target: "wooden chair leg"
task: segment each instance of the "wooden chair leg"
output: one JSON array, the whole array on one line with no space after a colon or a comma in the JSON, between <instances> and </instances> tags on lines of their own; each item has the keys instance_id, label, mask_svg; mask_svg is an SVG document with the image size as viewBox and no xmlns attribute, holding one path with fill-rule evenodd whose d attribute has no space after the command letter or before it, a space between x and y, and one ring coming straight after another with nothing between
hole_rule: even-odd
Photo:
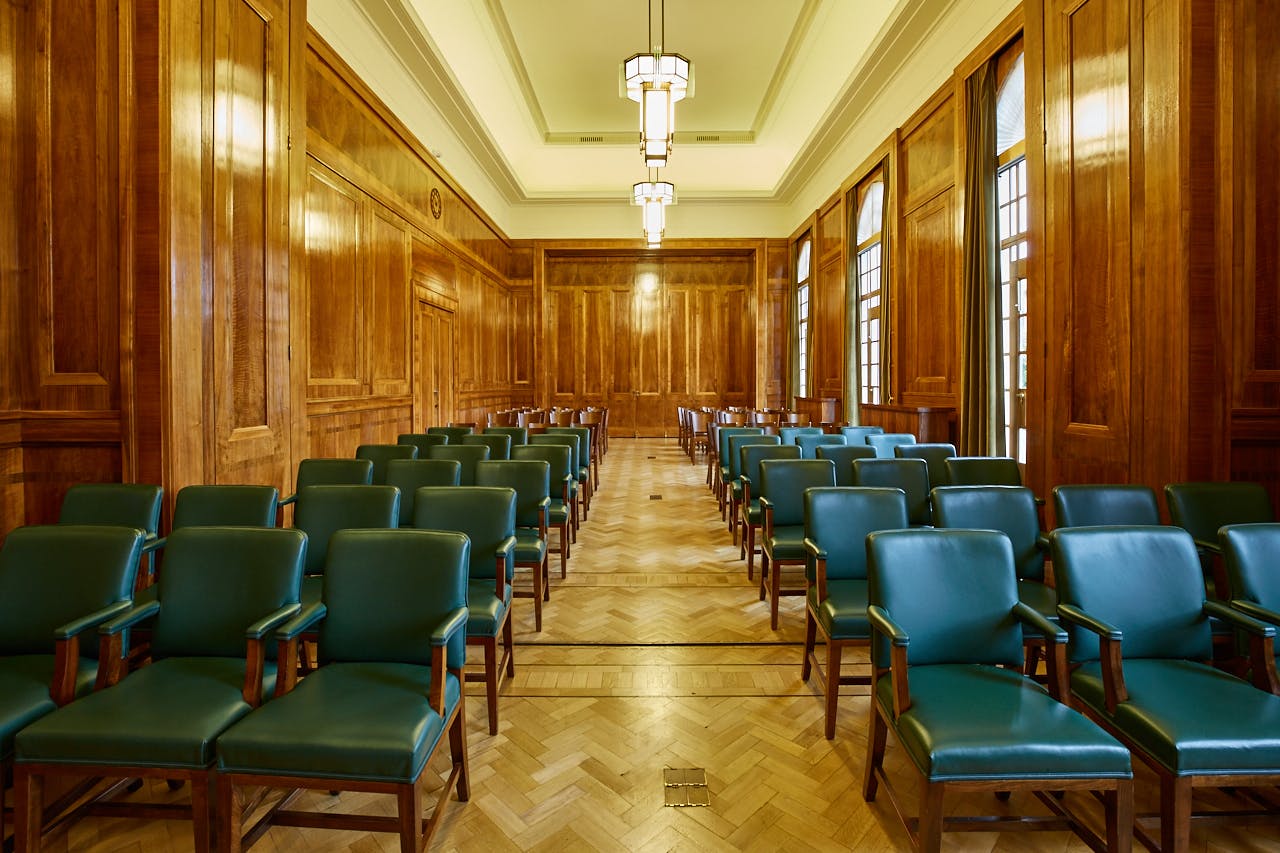
<instances>
[{"instance_id":1,"label":"wooden chair leg","mask_svg":"<svg viewBox=\"0 0 1280 853\"><path fill-rule=\"evenodd\" d=\"M419 786L415 782L401 785L397 791L397 815L399 827L400 853L420 853L423 848L422 818L421 813L422 806Z\"/></svg>"},{"instance_id":2,"label":"wooden chair leg","mask_svg":"<svg viewBox=\"0 0 1280 853\"><path fill-rule=\"evenodd\" d=\"M768 554L762 550L761 559L761 567L759 579L759 600L764 601L766 597L767 587L767 579L770 567Z\"/></svg>"},{"instance_id":3,"label":"wooden chair leg","mask_svg":"<svg viewBox=\"0 0 1280 853\"><path fill-rule=\"evenodd\" d=\"M562 579L566 578L567 574L567 561L569 554L569 545L567 528L563 526L559 528L560 532L560 552L561 574Z\"/></svg>"},{"instance_id":4,"label":"wooden chair leg","mask_svg":"<svg viewBox=\"0 0 1280 853\"><path fill-rule=\"evenodd\" d=\"M770 579L770 625L772 630L777 630L779 621L779 603L781 595L781 566L775 561L771 568L773 569Z\"/></svg>"},{"instance_id":5,"label":"wooden chair leg","mask_svg":"<svg viewBox=\"0 0 1280 853\"><path fill-rule=\"evenodd\" d=\"M943 816L942 806L944 787L943 783L922 782L917 832L918 850L922 853L938 853L941 847Z\"/></svg>"},{"instance_id":6,"label":"wooden chair leg","mask_svg":"<svg viewBox=\"0 0 1280 853\"><path fill-rule=\"evenodd\" d=\"M44 783L44 778L19 766L15 766L14 776L15 805L14 809L15 849L21 851L38 851L41 846L42 814Z\"/></svg>"},{"instance_id":7,"label":"wooden chair leg","mask_svg":"<svg viewBox=\"0 0 1280 853\"><path fill-rule=\"evenodd\" d=\"M452 762L458 770L457 787L457 795L459 800L464 802L468 801L470 796L469 777L469 758L466 739L466 730L465 697L460 699L458 710L449 731L450 751Z\"/></svg>"},{"instance_id":8,"label":"wooden chair leg","mask_svg":"<svg viewBox=\"0 0 1280 853\"><path fill-rule=\"evenodd\" d=\"M828 740L834 739L836 724L836 716L839 693L843 644L828 637L827 642L827 656L825 689L825 735Z\"/></svg>"},{"instance_id":9,"label":"wooden chair leg","mask_svg":"<svg viewBox=\"0 0 1280 853\"><path fill-rule=\"evenodd\" d=\"M1130 853L1132 845L1134 814L1133 780L1120 780L1117 789L1105 793L1107 849L1116 853Z\"/></svg>"},{"instance_id":10,"label":"wooden chair leg","mask_svg":"<svg viewBox=\"0 0 1280 853\"><path fill-rule=\"evenodd\" d=\"M497 693L498 672L497 651L497 637L485 637L484 642L484 671L488 709L489 734L494 735L498 733Z\"/></svg>"},{"instance_id":11,"label":"wooden chair leg","mask_svg":"<svg viewBox=\"0 0 1280 853\"><path fill-rule=\"evenodd\" d=\"M213 813L212 811L211 790L214 774L211 770L205 773L194 773L190 780L191 816L196 853L210 853L212 846Z\"/></svg>"},{"instance_id":12,"label":"wooden chair leg","mask_svg":"<svg viewBox=\"0 0 1280 853\"><path fill-rule=\"evenodd\" d=\"M807 681L810 677L812 670L811 655L813 654L816 642L816 621L812 612L806 604L805 612L806 616L805 635L801 677L802 681Z\"/></svg>"},{"instance_id":13,"label":"wooden chair leg","mask_svg":"<svg viewBox=\"0 0 1280 853\"><path fill-rule=\"evenodd\" d=\"M550 601L549 564L549 553L544 558L541 565L541 573L543 587L542 590L542 596L544 601Z\"/></svg>"},{"instance_id":14,"label":"wooden chair leg","mask_svg":"<svg viewBox=\"0 0 1280 853\"><path fill-rule=\"evenodd\" d=\"M535 632L542 632L542 616L544 595L548 592L545 588L545 573L546 563L545 559L532 567L533 581L533 597L535 616Z\"/></svg>"},{"instance_id":15,"label":"wooden chair leg","mask_svg":"<svg viewBox=\"0 0 1280 853\"><path fill-rule=\"evenodd\" d=\"M242 849L243 823L243 799L236 787L229 779L220 776L217 780L217 818L218 822L217 847L220 853L239 853Z\"/></svg>"},{"instance_id":16,"label":"wooden chair leg","mask_svg":"<svg viewBox=\"0 0 1280 853\"><path fill-rule=\"evenodd\" d=\"M876 774L882 765L886 746L887 724L880 716L877 703L873 697L870 703L870 716L867 740L867 755L864 765L863 794L865 802L875 802L879 781Z\"/></svg>"},{"instance_id":17,"label":"wooden chair leg","mask_svg":"<svg viewBox=\"0 0 1280 853\"><path fill-rule=\"evenodd\" d=\"M509 678L515 676L514 657L513 624L508 611L503 628L503 641L506 659L506 674Z\"/></svg>"},{"instance_id":18,"label":"wooden chair leg","mask_svg":"<svg viewBox=\"0 0 1280 853\"><path fill-rule=\"evenodd\" d=\"M1190 843L1192 787L1190 778L1162 774L1161 779L1160 827L1161 833L1161 853L1187 853Z\"/></svg>"}]
</instances>

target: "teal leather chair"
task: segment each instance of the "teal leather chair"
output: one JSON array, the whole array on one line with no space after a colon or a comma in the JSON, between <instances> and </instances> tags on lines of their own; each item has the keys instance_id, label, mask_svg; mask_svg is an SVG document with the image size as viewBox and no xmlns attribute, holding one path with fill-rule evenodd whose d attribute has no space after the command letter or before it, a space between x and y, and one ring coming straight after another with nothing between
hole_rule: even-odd
<instances>
[{"instance_id":1,"label":"teal leather chair","mask_svg":"<svg viewBox=\"0 0 1280 853\"><path fill-rule=\"evenodd\" d=\"M1268 523L1276 520L1266 489L1258 483L1242 482L1197 482L1165 485L1165 494L1172 524L1188 531L1195 541L1211 595L1221 600L1230 600L1231 590L1222 561L1217 531L1223 526L1237 524Z\"/></svg>"},{"instance_id":2,"label":"teal leather chair","mask_svg":"<svg viewBox=\"0 0 1280 853\"><path fill-rule=\"evenodd\" d=\"M293 527L306 534L308 545L306 551L304 576L301 586L301 602L311 608L321 602L322 580L328 555L328 544L333 534L342 529L355 528L388 529L398 525L400 492L397 488L384 485L318 485L305 487L299 492Z\"/></svg>"},{"instance_id":3,"label":"teal leather chair","mask_svg":"<svg viewBox=\"0 0 1280 853\"><path fill-rule=\"evenodd\" d=\"M875 450L864 444L847 444L818 446L816 450L816 458L831 460L835 465L837 486L854 486L853 462L858 459L875 458Z\"/></svg>"},{"instance_id":4,"label":"teal leather chair","mask_svg":"<svg viewBox=\"0 0 1280 853\"><path fill-rule=\"evenodd\" d=\"M414 500L418 488L429 486L439 487L460 485L462 463L455 460L414 458L394 460L388 463L386 485L399 489L399 507L398 526L412 528L413 524Z\"/></svg>"},{"instance_id":5,"label":"teal leather chair","mask_svg":"<svg viewBox=\"0 0 1280 853\"><path fill-rule=\"evenodd\" d=\"M468 615L466 626L466 643L482 647L484 655L483 673L468 673L465 680L485 682L488 702L489 733L498 734L498 688L501 670L509 678L514 676L513 629L510 617L515 546L516 492L508 487L425 487L418 490L415 502L415 528L458 532L467 536L471 545L469 562ZM501 660L497 651L499 637L503 648Z\"/></svg>"},{"instance_id":6,"label":"teal leather chair","mask_svg":"<svg viewBox=\"0 0 1280 853\"><path fill-rule=\"evenodd\" d=\"M866 436L866 443L876 450L877 458L895 458L895 448L899 446L917 443L914 434L904 433L874 433Z\"/></svg>"},{"instance_id":7,"label":"teal leather chair","mask_svg":"<svg viewBox=\"0 0 1280 853\"><path fill-rule=\"evenodd\" d=\"M357 459L367 459L373 463L373 471L371 477L371 483L375 485L386 485L386 470L388 462L392 460L417 459L418 450L416 446L405 444L364 444L358 446L355 455Z\"/></svg>"},{"instance_id":8,"label":"teal leather chair","mask_svg":"<svg viewBox=\"0 0 1280 853\"><path fill-rule=\"evenodd\" d=\"M299 589L307 541L302 532L284 529L189 527L172 532L166 547L166 566L155 598L102 625L103 645L99 665L109 668L101 689L49 714L22 730L15 739L17 850L40 850L41 796L45 779L56 776L153 777L190 782L195 850L209 851L213 815L211 797L217 737L273 693L276 667L265 655L270 633L299 612ZM125 633L144 621L152 622L151 663L118 680ZM144 803L110 802L96 804L96 810L128 816L153 816Z\"/></svg>"},{"instance_id":9,"label":"teal leather chair","mask_svg":"<svg viewBox=\"0 0 1280 853\"><path fill-rule=\"evenodd\" d=\"M493 434L506 435L510 437L512 447L519 446L527 444L529 435L527 429L521 427L509 426L494 426L485 428L484 434Z\"/></svg>"},{"instance_id":10,"label":"teal leather chair","mask_svg":"<svg viewBox=\"0 0 1280 853\"><path fill-rule=\"evenodd\" d=\"M728 442L731 437L747 435L758 436L764 435L764 428L756 427L735 426L731 427L721 427L716 430L716 441L714 465L716 470L712 475L712 485L722 520L725 519L730 501L729 490L731 481L729 475L729 447Z\"/></svg>"},{"instance_id":11,"label":"teal leather chair","mask_svg":"<svg viewBox=\"0 0 1280 853\"><path fill-rule=\"evenodd\" d=\"M780 427L778 432L782 445L795 445L797 441L797 437L801 435L819 435L824 434L821 427L798 427L791 426L787 427Z\"/></svg>"},{"instance_id":12,"label":"teal leather chair","mask_svg":"<svg viewBox=\"0 0 1280 853\"><path fill-rule=\"evenodd\" d=\"M1034 497L1029 489L1016 486L950 486L936 488L931 491L936 526L944 528L987 529L1002 532L1011 542L1020 600L1050 620L1057 620L1058 593L1046 583L1045 566L1046 542L1042 539ZM1031 652L1028 661L1028 674L1033 674L1037 665L1039 642L1035 631L1027 634Z\"/></svg>"},{"instance_id":13,"label":"teal leather chair","mask_svg":"<svg viewBox=\"0 0 1280 853\"><path fill-rule=\"evenodd\" d=\"M956 447L949 443L919 443L894 446L895 458L923 459L926 463L930 488L951 484L946 464L947 460L956 456Z\"/></svg>"},{"instance_id":14,"label":"teal leather chair","mask_svg":"<svg viewBox=\"0 0 1280 853\"><path fill-rule=\"evenodd\" d=\"M877 457L870 459L859 459L852 462L854 486L898 488L903 491L907 500L909 522L913 526L932 526L933 514L931 507L927 464L922 459L888 458Z\"/></svg>"},{"instance_id":15,"label":"teal leather chair","mask_svg":"<svg viewBox=\"0 0 1280 853\"><path fill-rule=\"evenodd\" d=\"M96 631L99 625L129 610L144 539L143 531L130 527L67 524L17 528L9 533L0 549L0 798L2 802L16 734L29 723L91 691L98 673ZM0 845L4 838L4 809L0 806Z\"/></svg>"},{"instance_id":16,"label":"teal leather chair","mask_svg":"<svg viewBox=\"0 0 1280 853\"><path fill-rule=\"evenodd\" d=\"M571 535L572 523L570 515L571 509L571 449L564 444L531 444L521 447L515 447L512 451L513 460L533 460L545 462L549 467L550 500L546 513L548 527L557 529L559 536L559 553L562 579L567 576L567 562L571 555Z\"/></svg>"},{"instance_id":17,"label":"teal leather chair","mask_svg":"<svg viewBox=\"0 0 1280 853\"><path fill-rule=\"evenodd\" d=\"M586 457L584 443L577 434L565 432L553 433L549 427L546 433L530 436L530 444L543 446L559 444L567 446L571 449L570 464L570 502L573 540L575 543L580 523L580 510L584 510L581 517L585 518L585 508L587 493L582 464Z\"/></svg>"},{"instance_id":18,"label":"teal leather chair","mask_svg":"<svg viewBox=\"0 0 1280 853\"><path fill-rule=\"evenodd\" d=\"M373 469L373 462L366 459L308 458L300 461L298 467L294 494L280 500L278 505L282 507L296 503L299 494L303 488L313 485L372 485Z\"/></svg>"},{"instance_id":19,"label":"teal leather chair","mask_svg":"<svg viewBox=\"0 0 1280 853\"><path fill-rule=\"evenodd\" d=\"M946 464L950 484L958 486L970 485L974 486L987 485L1022 486L1021 472L1015 459L1007 457L990 457L980 456L962 457L958 456L947 460Z\"/></svg>"},{"instance_id":20,"label":"teal leather chair","mask_svg":"<svg viewBox=\"0 0 1280 853\"><path fill-rule=\"evenodd\" d=\"M591 428L579 425L572 426L552 426L547 428L546 435L571 434L578 436L577 476L579 485L583 492L583 521L588 517L591 502L598 487L598 465L594 474L592 470L592 463L595 453Z\"/></svg>"},{"instance_id":21,"label":"teal leather chair","mask_svg":"<svg viewBox=\"0 0 1280 853\"><path fill-rule=\"evenodd\" d=\"M873 687L863 798L874 801L880 782L891 785L882 765L889 731L907 755L920 783L918 827L911 840L916 850L939 851L943 832L975 818L950 818L943 804L946 792L1030 789L1094 849L1131 850L1133 814L1133 785L1130 753L1115 739L1016 670L1022 666L1023 629L1041 634L1052 650L1048 657L1054 675L1065 675L1065 632L1019 600L1012 550L1006 537L988 530L909 530L872 533L868 538L869 609L876 680ZM1105 807L1105 838L1098 838L1067 807L1044 793L1077 790L1098 792ZM1006 817L979 819L988 829L1063 829L1060 819Z\"/></svg>"},{"instance_id":22,"label":"teal leather chair","mask_svg":"<svg viewBox=\"0 0 1280 853\"><path fill-rule=\"evenodd\" d=\"M781 580L782 571L785 566L806 566L808 555L804 542L804 493L808 488L835 486L834 464L828 460L763 460L760 464L760 501L762 528L762 557L759 595L762 601L768 595L771 629L776 630L778 626L779 603L782 595L804 595L806 590L802 587L783 588Z\"/></svg>"},{"instance_id":23,"label":"teal leather chair","mask_svg":"<svg viewBox=\"0 0 1280 853\"><path fill-rule=\"evenodd\" d=\"M740 559L746 559L748 566L748 580L754 580L754 564L757 551L757 532L762 528L762 517L759 500L760 464L766 459L800 459L800 449L794 445L776 445L762 444L744 446L740 451L741 481L743 490L739 517L741 532L739 537L740 547Z\"/></svg>"},{"instance_id":24,"label":"teal leather chair","mask_svg":"<svg viewBox=\"0 0 1280 853\"><path fill-rule=\"evenodd\" d=\"M481 445L466 445L452 442L448 444L429 448L429 458L451 460L456 461L461 465L459 482L461 486L475 486L475 467L478 462L489 459L489 447Z\"/></svg>"},{"instance_id":25,"label":"teal leather chair","mask_svg":"<svg viewBox=\"0 0 1280 853\"><path fill-rule=\"evenodd\" d=\"M511 439L508 435L486 433L482 434L474 434L463 436L461 444L466 445L483 445L488 447L490 452L488 459L493 460L506 460L510 459Z\"/></svg>"},{"instance_id":26,"label":"teal leather chair","mask_svg":"<svg viewBox=\"0 0 1280 853\"><path fill-rule=\"evenodd\" d=\"M1058 485L1052 489L1057 527L1063 528L1116 525L1134 525L1153 526L1161 524L1160 513L1155 493L1147 486L1122 484L1118 485L1081 485Z\"/></svg>"},{"instance_id":27,"label":"teal leather chair","mask_svg":"<svg viewBox=\"0 0 1280 853\"><path fill-rule=\"evenodd\" d=\"M470 799L462 673L465 659L468 541L458 534L410 530L379 531L347 530L334 536L324 590L325 608L309 621L296 620L276 633L286 648L283 658L296 653L296 638L319 627L320 667L296 685L283 679L275 698L224 732L217 741L219 832L226 849L241 849L243 806L242 786L365 791L395 795L397 816L292 811L286 806L268 814L267 821L312 827L400 833L401 850L428 849L453 789L461 802ZM423 778L447 731L451 761L429 818L422 818Z\"/></svg>"},{"instance_id":28,"label":"teal leather chair","mask_svg":"<svg viewBox=\"0 0 1280 853\"><path fill-rule=\"evenodd\" d=\"M843 684L871 684L871 677L841 675L842 654L845 646L868 646L871 634L867 616L868 598L865 536L876 531L908 527L906 499L898 488L811 488L804 493L805 547L811 559L805 568L807 581L805 642L802 660L802 680L808 681L816 661L815 645L818 632L823 638L827 652L825 667L817 665L825 701L825 738L834 739L839 688Z\"/></svg>"},{"instance_id":29,"label":"teal leather chair","mask_svg":"<svg viewBox=\"0 0 1280 853\"><path fill-rule=\"evenodd\" d=\"M130 483L89 483L72 485L63 496L58 524L122 526L141 529L145 535L143 554L148 555L159 546L158 532L163 493L162 486ZM154 558L149 556L137 580L139 587L149 586L154 576Z\"/></svg>"},{"instance_id":30,"label":"teal leather chair","mask_svg":"<svg viewBox=\"0 0 1280 853\"><path fill-rule=\"evenodd\" d=\"M448 435L433 433L410 433L408 434L398 434L396 443L415 446L418 451L416 459L429 459L429 448L450 443Z\"/></svg>"},{"instance_id":31,"label":"teal leather chair","mask_svg":"<svg viewBox=\"0 0 1280 853\"><path fill-rule=\"evenodd\" d=\"M171 528L177 530L185 527L220 526L273 527L276 522L279 498L278 491L274 486L256 485L229 485L191 485L183 488L177 493Z\"/></svg>"},{"instance_id":32,"label":"teal leather chair","mask_svg":"<svg viewBox=\"0 0 1280 853\"><path fill-rule=\"evenodd\" d=\"M848 444L857 446L860 445L865 445L867 436L877 434L884 434L884 428L877 426L846 426L840 428L840 433L845 436Z\"/></svg>"},{"instance_id":33,"label":"teal leather chair","mask_svg":"<svg viewBox=\"0 0 1280 853\"><path fill-rule=\"evenodd\" d=\"M514 563L516 569L528 568L532 574L532 583L529 592L519 588L513 590L513 597L530 597L534 600L535 630L541 632L543 601L551 598L548 571L548 513L550 505L550 464L540 460L483 461L477 465L477 486L510 488L516 491L516 517Z\"/></svg>"},{"instance_id":34,"label":"teal leather chair","mask_svg":"<svg viewBox=\"0 0 1280 853\"><path fill-rule=\"evenodd\" d=\"M835 434L801 434L796 437L796 443L801 449L803 459L817 459L816 450L821 447L847 446L847 441L843 435Z\"/></svg>"},{"instance_id":35,"label":"teal leather chair","mask_svg":"<svg viewBox=\"0 0 1280 853\"><path fill-rule=\"evenodd\" d=\"M427 429L427 434L435 434L447 436L449 444L455 444L460 443L463 436L474 433L474 428L463 426L432 426Z\"/></svg>"},{"instance_id":36,"label":"teal leather chair","mask_svg":"<svg viewBox=\"0 0 1280 853\"><path fill-rule=\"evenodd\" d=\"M1280 626L1280 523L1257 523L1224 526L1218 533L1231 589L1231 607L1272 626ZM1280 646L1280 631L1276 642Z\"/></svg>"},{"instance_id":37,"label":"teal leather chair","mask_svg":"<svg viewBox=\"0 0 1280 853\"><path fill-rule=\"evenodd\" d=\"M1160 777L1160 850L1189 850L1193 787L1273 786L1280 782L1280 697L1268 691L1275 685L1261 660L1274 649L1275 629L1219 602L1207 600L1194 540L1186 531L1172 527L1117 527L1058 528L1050 536L1059 596L1060 622L1070 631L1070 691L1075 704L1113 733ZM1248 638L1256 675L1265 690L1205 663L1211 656L1210 615L1232 625ZM1213 812L1215 823L1230 820L1229 813Z\"/></svg>"},{"instance_id":38,"label":"teal leather chair","mask_svg":"<svg viewBox=\"0 0 1280 853\"><path fill-rule=\"evenodd\" d=\"M729 524L734 544L738 544L738 532L743 492L742 473L742 448L755 445L780 446L779 436L747 434L749 435L731 435L726 442L726 466L729 479L728 492Z\"/></svg>"}]
</instances>

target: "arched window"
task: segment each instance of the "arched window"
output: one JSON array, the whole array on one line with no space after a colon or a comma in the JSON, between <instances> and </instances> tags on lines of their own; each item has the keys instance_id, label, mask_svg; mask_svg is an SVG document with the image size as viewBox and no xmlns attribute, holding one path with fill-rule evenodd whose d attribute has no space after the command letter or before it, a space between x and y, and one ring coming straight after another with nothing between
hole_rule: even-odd
<instances>
[{"instance_id":1,"label":"arched window","mask_svg":"<svg viewBox=\"0 0 1280 853\"><path fill-rule=\"evenodd\" d=\"M808 396L808 366L811 289L811 254L812 240L807 234L801 241L797 250L795 307L796 311L796 331L798 346L798 387L795 393L799 396Z\"/></svg>"},{"instance_id":2,"label":"arched window","mask_svg":"<svg viewBox=\"0 0 1280 853\"><path fill-rule=\"evenodd\" d=\"M1000 60L1000 86L996 102L997 178L997 217L1000 245L1001 302L1003 325L1005 417L1007 452L1024 464L1027 460L1026 399L1028 368L1028 299L1027 284L1028 226L1027 171L1025 156L1025 82L1022 45L1018 42Z\"/></svg>"},{"instance_id":3,"label":"arched window","mask_svg":"<svg viewBox=\"0 0 1280 853\"><path fill-rule=\"evenodd\" d=\"M857 311L859 358L859 400L865 404L878 404L882 402L883 278L883 243L882 238L884 187L883 175L878 171L861 184L857 191L856 262L858 291L858 304Z\"/></svg>"}]
</instances>

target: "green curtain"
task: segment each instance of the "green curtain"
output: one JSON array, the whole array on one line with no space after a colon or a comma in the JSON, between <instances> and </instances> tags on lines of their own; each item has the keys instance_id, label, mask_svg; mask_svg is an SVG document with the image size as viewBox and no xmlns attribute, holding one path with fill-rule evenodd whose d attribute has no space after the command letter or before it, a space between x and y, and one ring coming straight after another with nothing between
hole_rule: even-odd
<instances>
[{"instance_id":1,"label":"green curtain","mask_svg":"<svg viewBox=\"0 0 1280 853\"><path fill-rule=\"evenodd\" d=\"M961 313L961 394L960 453L966 455L1005 455L1002 340L997 219L996 94L997 62L994 58L967 79L967 120L964 231L964 271Z\"/></svg>"}]
</instances>

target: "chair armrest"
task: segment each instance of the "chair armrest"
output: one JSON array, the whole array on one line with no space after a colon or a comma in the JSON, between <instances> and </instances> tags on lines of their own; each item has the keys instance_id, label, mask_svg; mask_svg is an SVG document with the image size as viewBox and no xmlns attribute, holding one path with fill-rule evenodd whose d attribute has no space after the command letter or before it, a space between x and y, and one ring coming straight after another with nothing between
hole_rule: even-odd
<instances>
[{"instance_id":1,"label":"chair armrest","mask_svg":"<svg viewBox=\"0 0 1280 853\"><path fill-rule=\"evenodd\" d=\"M466 607L456 609L444 617L443 621L437 625L430 636L431 654L431 679L429 687L429 705L443 717L445 716L445 682L447 667L447 643L460 631L465 632L468 611ZM460 671L457 675L460 680L462 676ZM534 595L541 594L536 589Z\"/></svg>"},{"instance_id":2,"label":"chair armrest","mask_svg":"<svg viewBox=\"0 0 1280 853\"><path fill-rule=\"evenodd\" d=\"M828 555L827 550L823 548L814 540L806 536L803 541L803 545L811 557L815 559L823 560L827 559Z\"/></svg>"},{"instance_id":3,"label":"chair armrest","mask_svg":"<svg viewBox=\"0 0 1280 853\"><path fill-rule=\"evenodd\" d=\"M1121 651L1123 632L1119 629L1091 616L1073 605L1067 604L1058 604L1059 617L1100 636L1100 658L1106 706L1108 713L1114 713L1118 704L1127 701L1128 697L1123 674L1123 661Z\"/></svg>"},{"instance_id":4,"label":"chair armrest","mask_svg":"<svg viewBox=\"0 0 1280 853\"><path fill-rule=\"evenodd\" d=\"M84 616L58 627L54 631L54 639L59 641L72 639L87 629L99 627L102 623L116 618L130 611L133 607L132 601L125 600L113 603L91 614Z\"/></svg>"},{"instance_id":5,"label":"chair armrest","mask_svg":"<svg viewBox=\"0 0 1280 853\"><path fill-rule=\"evenodd\" d=\"M895 720L911 707L907 660L907 651L909 644L909 636L900 626L896 624L884 609L872 604L867 611L870 624L873 632L878 631L886 637L890 643L890 673L893 696L893 711ZM873 695L875 689L873 680Z\"/></svg>"},{"instance_id":6,"label":"chair armrest","mask_svg":"<svg viewBox=\"0 0 1280 853\"><path fill-rule=\"evenodd\" d=\"M1274 639L1277 633L1275 625L1280 624L1280 614L1252 602L1234 600L1229 604L1214 600L1207 600L1204 605L1204 613L1230 623L1233 627L1255 636Z\"/></svg>"},{"instance_id":7,"label":"chair armrest","mask_svg":"<svg viewBox=\"0 0 1280 853\"><path fill-rule=\"evenodd\" d=\"M430 637L430 646L445 646L459 630L465 630L468 612L466 607L456 609L447 615L444 619L433 631Z\"/></svg>"},{"instance_id":8,"label":"chair armrest","mask_svg":"<svg viewBox=\"0 0 1280 853\"><path fill-rule=\"evenodd\" d=\"M1044 533L1041 533L1037 535L1036 544L1037 549L1044 553L1050 553L1050 543L1048 534Z\"/></svg>"},{"instance_id":9,"label":"chair armrest","mask_svg":"<svg viewBox=\"0 0 1280 853\"><path fill-rule=\"evenodd\" d=\"M893 647L908 648L910 640L909 636L880 606L870 605L867 612L870 624L873 629L878 631L886 637Z\"/></svg>"},{"instance_id":10,"label":"chair armrest","mask_svg":"<svg viewBox=\"0 0 1280 853\"><path fill-rule=\"evenodd\" d=\"M275 637L277 644L277 676L274 697L277 698L288 693L296 686L299 662L299 641L302 635L311 631L327 614L327 607L321 602L316 601L301 607L296 614L276 630Z\"/></svg>"},{"instance_id":11,"label":"chair armrest","mask_svg":"<svg viewBox=\"0 0 1280 853\"><path fill-rule=\"evenodd\" d=\"M1102 638L1115 642L1122 642L1124 633L1119 629L1091 616L1073 605L1067 604L1059 604L1057 609L1060 617L1073 624L1086 629L1098 635Z\"/></svg>"},{"instance_id":12,"label":"chair armrest","mask_svg":"<svg viewBox=\"0 0 1280 853\"><path fill-rule=\"evenodd\" d=\"M507 537L495 550L496 569L495 576L495 590L497 598L501 601L505 600L506 590L506 585L512 581L510 575L514 570L514 549L516 545L516 537L512 535Z\"/></svg>"},{"instance_id":13,"label":"chair armrest","mask_svg":"<svg viewBox=\"0 0 1280 853\"><path fill-rule=\"evenodd\" d=\"M100 625L98 629L100 635L113 635L118 634L144 620L155 616L160 610L160 601L153 600L132 607L125 613Z\"/></svg>"},{"instance_id":14,"label":"chair armrest","mask_svg":"<svg viewBox=\"0 0 1280 853\"><path fill-rule=\"evenodd\" d=\"M1069 695L1068 673L1066 655L1066 645L1068 641L1068 633L1049 619L1023 602L1019 601L1014 603L1013 615L1024 627L1028 627L1042 636L1045 641L1045 654L1050 692L1055 699L1064 703Z\"/></svg>"},{"instance_id":15,"label":"chair armrest","mask_svg":"<svg viewBox=\"0 0 1280 853\"><path fill-rule=\"evenodd\" d=\"M321 602L315 602L299 609L293 617L278 627L275 633L275 639L279 642L287 642L295 640L301 635L309 631L319 622L327 616L327 606Z\"/></svg>"},{"instance_id":16,"label":"chair armrest","mask_svg":"<svg viewBox=\"0 0 1280 853\"><path fill-rule=\"evenodd\" d=\"M157 550L162 550L165 546L167 542L167 537L153 537L145 540L142 547L141 554L149 554Z\"/></svg>"},{"instance_id":17,"label":"chair armrest","mask_svg":"<svg viewBox=\"0 0 1280 853\"><path fill-rule=\"evenodd\" d=\"M246 646L246 656L245 677L242 693L244 700L252 708L258 707L262 701L266 651L265 636L271 631L298 613L301 608L299 603L293 602L258 620L245 630ZM286 665L297 662L286 659ZM291 682L282 693L292 687Z\"/></svg>"},{"instance_id":18,"label":"chair armrest","mask_svg":"<svg viewBox=\"0 0 1280 853\"><path fill-rule=\"evenodd\" d=\"M295 493L278 501L277 506L280 507L292 504L296 502L298 497L297 493Z\"/></svg>"},{"instance_id":19,"label":"chair armrest","mask_svg":"<svg viewBox=\"0 0 1280 853\"><path fill-rule=\"evenodd\" d=\"M761 515L762 549L764 544L772 534L773 524L773 513L774 509L772 503L766 498L762 496L759 500Z\"/></svg>"},{"instance_id":20,"label":"chair armrest","mask_svg":"<svg viewBox=\"0 0 1280 853\"><path fill-rule=\"evenodd\" d=\"M1044 637L1047 642L1054 644L1066 644L1068 640L1068 633L1046 617L1023 602L1019 601L1014 603L1013 614L1016 619L1024 625L1029 626Z\"/></svg>"},{"instance_id":21,"label":"chair armrest","mask_svg":"<svg viewBox=\"0 0 1280 853\"><path fill-rule=\"evenodd\" d=\"M58 627L54 630L55 648L55 660L53 676L50 685L50 696L58 707L64 706L75 698L80 658L80 634L132 609L132 601L118 601L95 612ZM102 644L107 656L103 667L109 671L113 670L112 657L118 661L122 656L122 637L116 634L113 639Z\"/></svg>"},{"instance_id":22,"label":"chair armrest","mask_svg":"<svg viewBox=\"0 0 1280 853\"><path fill-rule=\"evenodd\" d=\"M1222 554L1221 545L1217 540L1207 540L1196 538L1193 541L1197 548L1202 550L1212 555L1218 556Z\"/></svg>"},{"instance_id":23,"label":"chair armrest","mask_svg":"<svg viewBox=\"0 0 1280 853\"><path fill-rule=\"evenodd\" d=\"M282 607L249 626L245 631L245 639L250 640L261 640L270 631L277 628L300 612L301 606L297 601Z\"/></svg>"}]
</instances>

